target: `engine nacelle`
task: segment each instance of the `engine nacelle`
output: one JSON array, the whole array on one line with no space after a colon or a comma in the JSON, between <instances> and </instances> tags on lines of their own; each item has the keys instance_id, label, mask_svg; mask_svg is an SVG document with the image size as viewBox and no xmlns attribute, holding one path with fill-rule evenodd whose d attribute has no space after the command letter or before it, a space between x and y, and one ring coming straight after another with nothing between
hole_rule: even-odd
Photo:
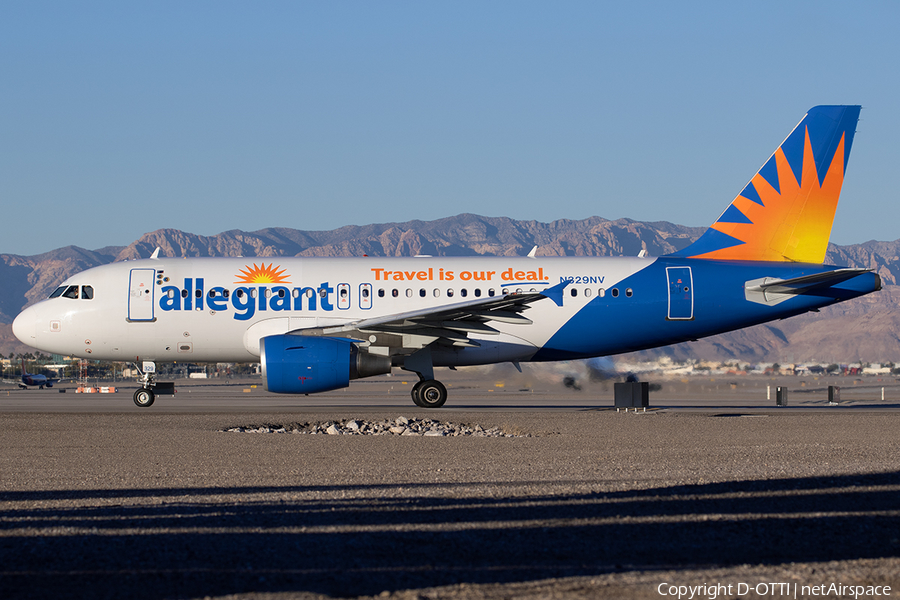
<instances>
[{"instance_id":1,"label":"engine nacelle","mask_svg":"<svg viewBox=\"0 0 900 600\"><path fill-rule=\"evenodd\" d=\"M309 394L348 387L350 380L374 375L390 373L391 362L389 357L374 355L362 351L352 342L345 339L284 334L264 337L260 341L260 357L265 390L276 393Z\"/></svg>"}]
</instances>

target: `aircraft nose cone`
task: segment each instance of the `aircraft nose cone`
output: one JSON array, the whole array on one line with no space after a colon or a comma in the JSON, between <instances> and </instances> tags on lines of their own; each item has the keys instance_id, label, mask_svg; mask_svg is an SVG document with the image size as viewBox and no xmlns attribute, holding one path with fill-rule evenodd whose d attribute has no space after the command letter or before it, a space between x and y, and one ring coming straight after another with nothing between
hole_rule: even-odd
<instances>
[{"instance_id":1,"label":"aircraft nose cone","mask_svg":"<svg viewBox=\"0 0 900 600\"><path fill-rule=\"evenodd\" d=\"M36 315L33 308L27 308L16 317L12 325L12 329L15 336L23 343L27 345L32 345L35 339L36 325Z\"/></svg>"}]
</instances>

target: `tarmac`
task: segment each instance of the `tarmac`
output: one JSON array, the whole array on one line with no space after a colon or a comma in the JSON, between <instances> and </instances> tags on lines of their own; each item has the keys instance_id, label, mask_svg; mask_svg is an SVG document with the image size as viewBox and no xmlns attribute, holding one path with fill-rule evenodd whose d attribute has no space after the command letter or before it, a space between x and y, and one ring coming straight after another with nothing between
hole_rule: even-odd
<instances>
[{"instance_id":1,"label":"tarmac","mask_svg":"<svg viewBox=\"0 0 900 600\"><path fill-rule=\"evenodd\" d=\"M445 408L424 411L409 400L410 379L396 376L354 383L348 390L306 397L285 397L264 393L259 381L180 381L176 396L161 396L150 409L132 404L133 384L122 383L118 394L76 394L72 391L0 389L0 588L3 598L653 598L674 597L795 598L895 597L900 587L900 392L896 380L720 377L667 380L652 394L648 411L615 412L610 381L565 387L554 377L460 373L445 378L451 395ZM403 416L498 429L514 437L420 437L227 432L234 427L276 429L287 424L390 420ZM774 407L774 385L790 388L788 407ZM842 403L829 406L826 388L840 383Z\"/></svg>"}]
</instances>

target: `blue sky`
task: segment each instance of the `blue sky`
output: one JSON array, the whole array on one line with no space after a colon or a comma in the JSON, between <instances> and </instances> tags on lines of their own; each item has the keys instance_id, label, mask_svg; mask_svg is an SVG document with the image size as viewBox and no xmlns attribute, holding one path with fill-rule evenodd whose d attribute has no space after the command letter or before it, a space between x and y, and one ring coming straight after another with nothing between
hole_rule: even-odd
<instances>
[{"instance_id":1,"label":"blue sky","mask_svg":"<svg viewBox=\"0 0 900 600\"><path fill-rule=\"evenodd\" d=\"M0 252L29 255L72 244L91 249L128 243L163 226L208 235L231 229L255 230L276 225L318 231L351 224L435 219L465 212L543 221L600 217L710 225L811 106L822 103L864 105L831 240L840 244L900 238L894 177L900 157L898 2L631 2L226 2L7 2L0 5L0 138Z\"/></svg>"}]
</instances>

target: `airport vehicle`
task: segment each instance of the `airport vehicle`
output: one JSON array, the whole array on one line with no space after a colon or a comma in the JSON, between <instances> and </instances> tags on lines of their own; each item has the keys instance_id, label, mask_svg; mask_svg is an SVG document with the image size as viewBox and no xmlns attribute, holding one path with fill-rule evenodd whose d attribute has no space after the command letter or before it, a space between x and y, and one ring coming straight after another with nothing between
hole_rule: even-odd
<instances>
[{"instance_id":1,"label":"airport vehicle","mask_svg":"<svg viewBox=\"0 0 900 600\"><path fill-rule=\"evenodd\" d=\"M13 322L14 333L22 342L45 351L87 358L134 362L142 372L134 403L149 407L154 401L155 361L260 362L267 391L303 395L346 387L353 379L389 373L394 366L416 373L420 380L411 390L412 400L421 407L440 407L447 399L447 389L434 375L435 367L575 359L610 355L686 341L803 313L881 289L880 277L868 270L825 266L823 262L859 114L860 106L820 106L812 108L710 228L690 246L663 257L528 257L164 258L156 251L150 259L102 265L70 277L46 299L22 311Z\"/></svg>"},{"instance_id":2,"label":"airport vehicle","mask_svg":"<svg viewBox=\"0 0 900 600\"><path fill-rule=\"evenodd\" d=\"M28 389L29 386L36 387L43 390L45 386L49 388L59 380L54 378L49 378L42 374L31 374L26 371L24 358L22 361L22 370L21 383L19 383L19 388L24 389Z\"/></svg>"}]
</instances>

